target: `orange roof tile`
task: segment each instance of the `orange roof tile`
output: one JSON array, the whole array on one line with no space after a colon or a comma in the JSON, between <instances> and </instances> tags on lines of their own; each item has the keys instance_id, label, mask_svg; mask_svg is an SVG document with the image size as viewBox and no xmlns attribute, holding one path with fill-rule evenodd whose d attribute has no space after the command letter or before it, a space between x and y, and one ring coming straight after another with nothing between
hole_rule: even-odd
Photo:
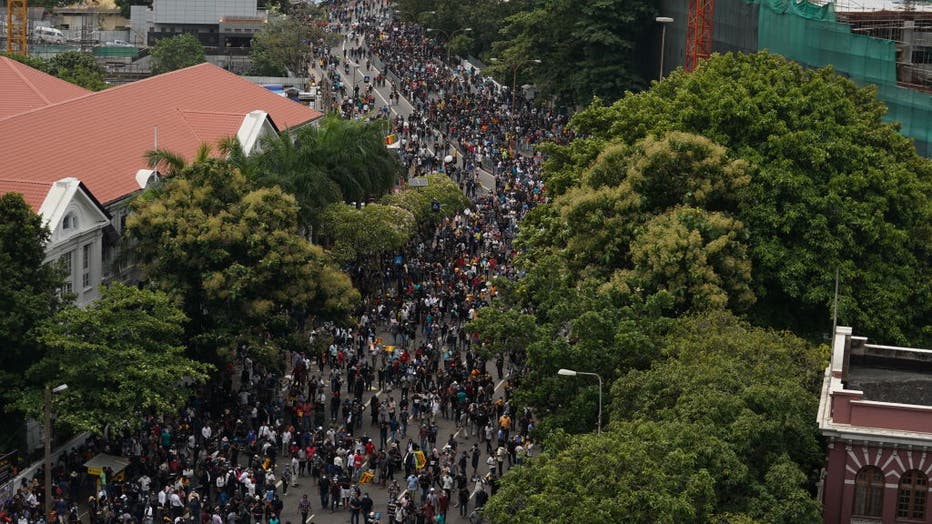
<instances>
[{"instance_id":1,"label":"orange roof tile","mask_svg":"<svg viewBox=\"0 0 932 524\"><path fill-rule=\"evenodd\" d=\"M192 158L201 142L208 142L214 149L218 138L235 135L247 114L254 110L266 111L279 128L296 127L318 118L321 113L285 98L211 64L205 63L116 87L0 120L0 151L4 151L4 162L0 163L0 178L50 183L66 176L73 176L81 180L96 198L105 205L138 191L135 172L146 167L143 154L154 147L157 133L158 147Z\"/></svg>"},{"instance_id":2,"label":"orange roof tile","mask_svg":"<svg viewBox=\"0 0 932 524\"><path fill-rule=\"evenodd\" d=\"M30 205L34 212L38 213L53 183L27 181L23 180L7 179L0 178L0 194L14 193L18 193L22 194L25 202Z\"/></svg>"},{"instance_id":3,"label":"orange roof tile","mask_svg":"<svg viewBox=\"0 0 932 524\"><path fill-rule=\"evenodd\" d=\"M32 68L7 57L0 57L0 119L4 118L63 101L83 96L90 93L90 91Z\"/></svg>"},{"instance_id":4,"label":"orange roof tile","mask_svg":"<svg viewBox=\"0 0 932 524\"><path fill-rule=\"evenodd\" d=\"M182 111L182 115L193 133L197 136L200 141L216 146L219 140L236 132L243 122L245 114L195 111ZM231 128L234 132L230 133Z\"/></svg>"}]
</instances>

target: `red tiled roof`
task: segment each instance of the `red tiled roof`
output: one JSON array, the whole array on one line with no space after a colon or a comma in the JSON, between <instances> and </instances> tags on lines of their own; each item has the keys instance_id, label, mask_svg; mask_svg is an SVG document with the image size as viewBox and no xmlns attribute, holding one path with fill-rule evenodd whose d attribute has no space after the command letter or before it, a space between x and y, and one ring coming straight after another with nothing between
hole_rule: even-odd
<instances>
[{"instance_id":1,"label":"red tiled roof","mask_svg":"<svg viewBox=\"0 0 932 524\"><path fill-rule=\"evenodd\" d=\"M87 95L90 91L39 71L7 57L0 57L0 115L0 119L15 115L63 101Z\"/></svg>"},{"instance_id":2,"label":"red tiled roof","mask_svg":"<svg viewBox=\"0 0 932 524\"><path fill-rule=\"evenodd\" d=\"M14 193L18 193L22 194L26 203L30 205L34 212L38 213L52 185L52 183L7 179L0 178L0 194Z\"/></svg>"},{"instance_id":3,"label":"red tiled roof","mask_svg":"<svg viewBox=\"0 0 932 524\"><path fill-rule=\"evenodd\" d=\"M158 147L191 159L201 142L207 142L215 149L218 138L235 135L247 114L255 110L266 111L278 127L283 129L304 124L322 116L319 112L285 98L221 68L205 63L98 92L0 120L0 149L4 154L4 160L0 165L0 178L50 183L70 175L81 180L98 200L106 205L139 190L134 174L146 167L143 154L154 147L157 134Z\"/></svg>"}]
</instances>

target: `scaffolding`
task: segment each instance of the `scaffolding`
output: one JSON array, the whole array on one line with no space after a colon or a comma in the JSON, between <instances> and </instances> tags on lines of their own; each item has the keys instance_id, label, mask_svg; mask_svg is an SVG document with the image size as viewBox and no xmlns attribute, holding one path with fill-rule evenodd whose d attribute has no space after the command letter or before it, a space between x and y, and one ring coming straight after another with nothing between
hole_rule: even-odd
<instances>
[{"instance_id":1,"label":"scaffolding","mask_svg":"<svg viewBox=\"0 0 932 524\"><path fill-rule=\"evenodd\" d=\"M27 0L8 0L6 11L7 49L8 53L28 54L28 4Z\"/></svg>"},{"instance_id":2,"label":"scaffolding","mask_svg":"<svg viewBox=\"0 0 932 524\"><path fill-rule=\"evenodd\" d=\"M910 2L900 11L849 11L837 13L838 21L849 25L853 33L895 42L896 50L896 79L898 85L927 92L932 94L932 11L919 10L914 2Z\"/></svg>"}]
</instances>

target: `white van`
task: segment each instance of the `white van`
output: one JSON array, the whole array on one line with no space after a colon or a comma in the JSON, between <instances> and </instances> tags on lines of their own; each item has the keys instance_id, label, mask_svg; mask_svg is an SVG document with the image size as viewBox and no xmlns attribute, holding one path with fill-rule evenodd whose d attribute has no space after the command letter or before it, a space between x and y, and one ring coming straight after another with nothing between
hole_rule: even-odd
<instances>
[{"instance_id":1,"label":"white van","mask_svg":"<svg viewBox=\"0 0 932 524\"><path fill-rule=\"evenodd\" d=\"M59 29L43 26L35 27L34 34L35 39L41 42L60 44L65 44L65 36Z\"/></svg>"}]
</instances>

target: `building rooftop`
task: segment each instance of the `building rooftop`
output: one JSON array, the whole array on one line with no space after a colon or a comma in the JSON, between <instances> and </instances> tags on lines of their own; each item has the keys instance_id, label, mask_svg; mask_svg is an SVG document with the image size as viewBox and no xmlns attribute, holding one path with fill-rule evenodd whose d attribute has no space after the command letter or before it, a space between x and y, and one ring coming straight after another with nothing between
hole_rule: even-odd
<instances>
[{"instance_id":1,"label":"building rooftop","mask_svg":"<svg viewBox=\"0 0 932 524\"><path fill-rule=\"evenodd\" d=\"M89 94L90 91L32 68L26 65L6 57L0 57L0 113L0 119L16 115L64 101Z\"/></svg>"},{"instance_id":2,"label":"building rooftop","mask_svg":"<svg viewBox=\"0 0 932 524\"><path fill-rule=\"evenodd\" d=\"M0 166L0 180L41 183L48 187L55 181L67 176L78 177L105 206L141 189L135 175L146 166L143 153L156 147L174 152L188 159L192 159L200 144L206 143L215 149L220 138L236 135L246 116L254 110L265 111L279 130L307 124L321 116L319 112L273 93L221 68L205 63L97 92L85 94L0 119L0 151L5 152L5 160Z\"/></svg>"},{"instance_id":3,"label":"building rooftop","mask_svg":"<svg viewBox=\"0 0 932 524\"><path fill-rule=\"evenodd\" d=\"M853 361L849 369L844 389L859 390L864 393L863 399L882 402L932 406L932 373L928 370L919 370L897 369L880 365L863 364Z\"/></svg>"},{"instance_id":4,"label":"building rooftop","mask_svg":"<svg viewBox=\"0 0 932 524\"><path fill-rule=\"evenodd\" d=\"M849 439L877 439L911 445L928 445L932 438L932 350L868 344L866 337L852 336L852 328L837 326L834 336L831 361L825 373L820 401L818 419L820 429L824 435Z\"/></svg>"}]
</instances>

